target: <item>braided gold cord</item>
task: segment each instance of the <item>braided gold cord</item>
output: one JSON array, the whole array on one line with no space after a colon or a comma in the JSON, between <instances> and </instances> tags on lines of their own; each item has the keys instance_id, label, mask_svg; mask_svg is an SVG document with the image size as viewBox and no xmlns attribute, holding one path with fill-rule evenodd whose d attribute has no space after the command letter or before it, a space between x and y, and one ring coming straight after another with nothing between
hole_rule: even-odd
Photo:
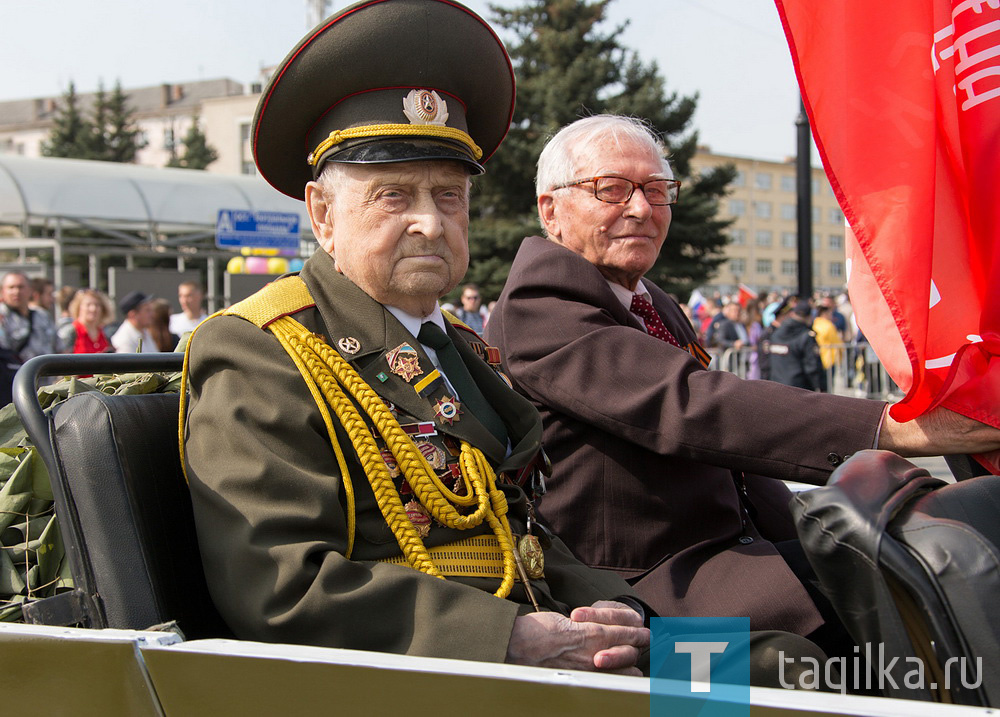
<instances>
[{"instance_id":1,"label":"braided gold cord","mask_svg":"<svg viewBox=\"0 0 1000 717\"><path fill-rule=\"evenodd\" d=\"M430 558L416 529L410 521L384 461L360 414L341 388L327 364L310 347L320 343L294 319L283 317L267 327L281 340L286 341L294 354L302 361L336 415L356 450L362 467L371 485L379 508L409 564L415 569L443 579ZM337 353L336 358L346 365Z\"/></svg>"},{"instance_id":2,"label":"braided gold cord","mask_svg":"<svg viewBox=\"0 0 1000 717\"><path fill-rule=\"evenodd\" d=\"M495 595L503 599L510 594L516 575L513 540L506 514L508 508L505 497L495 486L495 474L481 451L463 441L460 460L467 495L459 496L444 485L426 459L390 412L381 398L340 355L327 344L288 316L272 323L268 328L277 335L286 337L289 352L299 356L349 436L372 488L379 508L411 567L437 577L441 577L416 529L409 519L384 460L358 409L345 393L345 388L372 420L417 498L436 521L450 528L464 530L476 527L487 521L497 538L503 555L503 579ZM476 510L467 516L459 512L455 504L465 507L476 505Z\"/></svg>"},{"instance_id":3,"label":"braided gold cord","mask_svg":"<svg viewBox=\"0 0 1000 717\"><path fill-rule=\"evenodd\" d=\"M295 350L290 339L285 332L273 332L280 343L296 365L321 414L340 469L345 492L347 507L348 538L345 557L350 558L353 549L356 527L355 497L353 487L345 457L339 443L327 405L309 369Z\"/></svg>"},{"instance_id":4,"label":"braided gold cord","mask_svg":"<svg viewBox=\"0 0 1000 717\"><path fill-rule=\"evenodd\" d=\"M456 140L469 147L475 159L481 159L483 152L469 134L459 129L440 125L419 125L386 123L381 124L348 128L331 132L307 157L308 163L314 166L325 151L331 147L351 139L388 136L424 136Z\"/></svg>"}]
</instances>

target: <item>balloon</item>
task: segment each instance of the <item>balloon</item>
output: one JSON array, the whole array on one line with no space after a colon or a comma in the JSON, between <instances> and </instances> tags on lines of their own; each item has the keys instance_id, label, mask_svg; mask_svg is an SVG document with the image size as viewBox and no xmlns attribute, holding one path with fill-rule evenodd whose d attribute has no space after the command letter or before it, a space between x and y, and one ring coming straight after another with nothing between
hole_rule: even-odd
<instances>
[{"instance_id":1,"label":"balloon","mask_svg":"<svg viewBox=\"0 0 1000 717\"><path fill-rule=\"evenodd\" d=\"M230 259L227 264L227 272L231 274L240 274L245 272L246 270L245 262L242 256L237 256Z\"/></svg>"},{"instance_id":2,"label":"balloon","mask_svg":"<svg viewBox=\"0 0 1000 717\"><path fill-rule=\"evenodd\" d=\"M282 274L287 273L289 266L288 260L280 257L275 257L267 259L267 273L272 274Z\"/></svg>"},{"instance_id":3,"label":"balloon","mask_svg":"<svg viewBox=\"0 0 1000 717\"><path fill-rule=\"evenodd\" d=\"M253 256L246 258L245 263L247 273L254 274L264 274L268 273L268 259L264 257Z\"/></svg>"},{"instance_id":4,"label":"balloon","mask_svg":"<svg viewBox=\"0 0 1000 717\"><path fill-rule=\"evenodd\" d=\"M289 261L289 271L294 272L302 270L304 263L301 258L294 258Z\"/></svg>"}]
</instances>

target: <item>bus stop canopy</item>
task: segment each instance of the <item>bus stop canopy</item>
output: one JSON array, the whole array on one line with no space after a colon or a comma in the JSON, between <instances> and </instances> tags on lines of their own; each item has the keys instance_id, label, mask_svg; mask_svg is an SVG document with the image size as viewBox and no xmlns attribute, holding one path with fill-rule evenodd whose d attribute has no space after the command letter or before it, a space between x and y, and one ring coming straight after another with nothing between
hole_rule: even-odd
<instances>
[{"instance_id":1,"label":"bus stop canopy","mask_svg":"<svg viewBox=\"0 0 1000 717\"><path fill-rule=\"evenodd\" d=\"M66 243L65 230L70 228L90 230L73 234L97 234L103 236L86 238L90 244L99 237L101 244L155 247L158 243L176 247L188 243L202 243L206 249L214 246L214 233L219 209L234 209L298 213L304 240L311 238L305 205L280 193L255 176L224 175L192 170L149 167L120 163L54 158L32 158L0 154L0 223L20 227L22 237L54 237Z\"/></svg>"}]
</instances>

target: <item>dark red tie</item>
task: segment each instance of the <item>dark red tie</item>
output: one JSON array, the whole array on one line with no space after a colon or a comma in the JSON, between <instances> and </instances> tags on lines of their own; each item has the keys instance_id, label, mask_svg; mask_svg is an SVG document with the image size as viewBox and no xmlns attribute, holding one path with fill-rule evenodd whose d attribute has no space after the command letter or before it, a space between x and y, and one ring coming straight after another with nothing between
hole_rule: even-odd
<instances>
[{"instance_id":1,"label":"dark red tie","mask_svg":"<svg viewBox=\"0 0 1000 717\"><path fill-rule=\"evenodd\" d=\"M648 333L676 347L681 348L679 343L666 327L652 305L643 295L633 294L630 310L644 320L646 327Z\"/></svg>"}]
</instances>

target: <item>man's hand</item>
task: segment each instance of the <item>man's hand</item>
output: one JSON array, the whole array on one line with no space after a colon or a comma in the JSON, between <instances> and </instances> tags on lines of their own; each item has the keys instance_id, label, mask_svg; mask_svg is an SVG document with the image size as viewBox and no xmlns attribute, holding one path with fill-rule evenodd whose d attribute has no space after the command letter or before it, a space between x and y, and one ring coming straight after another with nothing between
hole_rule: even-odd
<instances>
[{"instance_id":1,"label":"man's hand","mask_svg":"<svg viewBox=\"0 0 1000 717\"><path fill-rule=\"evenodd\" d=\"M886 413L879 437L878 448L891 451L903 456L922 456L989 453L1000 450L1000 430L947 409L939 407L910 421L899 423Z\"/></svg>"},{"instance_id":2,"label":"man's hand","mask_svg":"<svg viewBox=\"0 0 1000 717\"><path fill-rule=\"evenodd\" d=\"M516 618L505 661L510 663L557 668L609 672L642 676L635 664L642 648L649 647L650 631L642 626L642 617L628 606L612 601L598 601L591 606L576 608L568 618L553 612L534 613Z\"/></svg>"}]
</instances>

